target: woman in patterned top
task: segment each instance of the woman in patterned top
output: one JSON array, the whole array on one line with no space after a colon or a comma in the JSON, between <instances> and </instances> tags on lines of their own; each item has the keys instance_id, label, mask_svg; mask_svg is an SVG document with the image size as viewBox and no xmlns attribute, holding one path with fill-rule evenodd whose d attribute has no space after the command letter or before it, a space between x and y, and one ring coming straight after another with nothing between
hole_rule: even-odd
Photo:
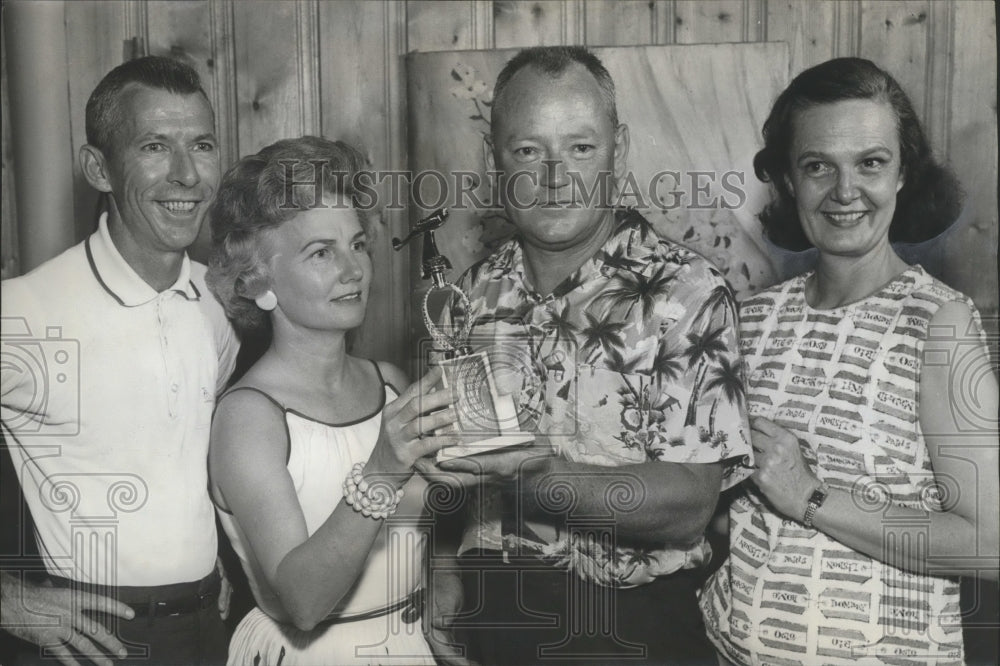
<instances>
[{"instance_id":1,"label":"woman in patterned top","mask_svg":"<svg viewBox=\"0 0 1000 666\"><path fill-rule=\"evenodd\" d=\"M816 269L749 298L741 307L741 346L745 359L757 472L730 510L730 557L706 585L700 601L709 635L724 659L743 664L963 663L958 576L978 571L996 580L998 550L997 389L978 315L971 300L899 258L890 243L928 240L954 221L959 205L958 186L948 172L934 163L925 135L904 92L892 77L867 60L844 58L823 63L800 74L780 96L763 128L765 146L754 159L757 177L773 184L778 196L761 217L770 240L790 249L818 248Z\"/></svg>"}]
</instances>

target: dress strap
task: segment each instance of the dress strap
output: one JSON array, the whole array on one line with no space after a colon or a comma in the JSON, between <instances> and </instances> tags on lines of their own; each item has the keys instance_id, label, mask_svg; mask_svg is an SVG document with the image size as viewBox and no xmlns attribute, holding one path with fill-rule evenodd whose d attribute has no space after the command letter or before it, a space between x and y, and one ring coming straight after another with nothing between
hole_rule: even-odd
<instances>
[{"instance_id":1,"label":"dress strap","mask_svg":"<svg viewBox=\"0 0 1000 666\"><path fill-rule=\"evenodd\" d=\"M374 366L378 379L383 387L383 388L387 387L392 389L396 396L400 396L401 392L402 391L391 383L386 381L381 371L377 361L371 360L371 362Z\"/></svg>"},{"instance_id":2,"label":"dress strap","mask_svg":"<svg viewBox=\"0 0 1000 666\"><path fill-rule=\"evenodd\" d=\"M241 391L248 391L256 393L262 396L275 406L282 414L282 421L285 428L286 440L286 449L285 462L287 466L290 459L291 449L291 436L286 417L290 410L269 394L262 390L252 386L237 386L229 389L217 398L213 413L214 420L214 414L223 400L234 393ZM213 496L213 502L216 502Z\"/></svg>"}]
</instances>

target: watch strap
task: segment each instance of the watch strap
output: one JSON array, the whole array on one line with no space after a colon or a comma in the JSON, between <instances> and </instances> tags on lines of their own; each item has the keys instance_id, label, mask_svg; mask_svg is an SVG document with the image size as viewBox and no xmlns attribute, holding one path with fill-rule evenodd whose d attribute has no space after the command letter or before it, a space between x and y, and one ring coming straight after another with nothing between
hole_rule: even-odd
<instances>
[{"instance_id":1,"label":"watch strap","mask_svg":"<svg viewBox=\"0 0 1000 666\"><path fill-rule=\"evenodd\" d=\"M813 491L807 503L802 523L807 527L812 528L816 512L824 503L829 493L829 487L825 482L821 482L820 486Z\"/></svg>"}]
</instances>

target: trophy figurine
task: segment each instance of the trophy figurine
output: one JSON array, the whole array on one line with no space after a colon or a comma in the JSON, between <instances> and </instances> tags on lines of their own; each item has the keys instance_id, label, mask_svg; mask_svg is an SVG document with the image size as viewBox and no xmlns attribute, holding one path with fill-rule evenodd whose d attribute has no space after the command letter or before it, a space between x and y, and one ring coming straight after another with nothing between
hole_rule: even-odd
<instances>
[{"instance_id":1,"label":"trophy figurine","mask_svg":"<svg viewBox=\"0 0 1000 666\"><path fill-rule=\"evenodd\" d=\"M462 443L439 450L437 457L438 461L478 454L509 446L528 444L534 441L534 434L520 430L516 406L512 395L502 393L498 390L487 351L473 352L470 344L471 316L466 316L457 331L445 332L433 322L428 310L430 294L442 291L450 291L468 313L470 309L469 299L461 289L444 278L445 273L453 270L450 261L438 251L433 231L441 227L448 217L448 209L440 209L416 223L404 239L393 238L393 248L398 251L415 237L423 235L421 278L433 282L423 298L422 312L425 325L435 343L435 347L444 357L436 363L443 368L443 383L454 392L456 397L457 423Z\"/></svg>"}]
</instances>

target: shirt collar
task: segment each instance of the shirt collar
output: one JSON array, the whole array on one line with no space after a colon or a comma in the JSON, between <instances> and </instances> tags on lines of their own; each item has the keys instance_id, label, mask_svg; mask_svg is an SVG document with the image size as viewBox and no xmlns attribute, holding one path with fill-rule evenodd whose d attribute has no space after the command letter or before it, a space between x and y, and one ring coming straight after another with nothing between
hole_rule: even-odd
<instances>
[{"instance_id":1,"label":"shirt collar","mask_svg":"<svg viewBox=\"0 0 1000 666\"><path fill-rule=\"evenodd\" d=\"M649 262L659 240L650 223L635 209L615 209L615 228L602 247L571 276L552 292L555 297L564 295L564 285L580 284L599 272L606 276L618 270L625 270L641 273ZM496 279L504 275L514 275L522 286L526 285L523 261L523 249L519 237L515 237L499 249L489 260L489 268Z\"/></svg>"},{"instance_id":2,"label":"shirt collar","mask_svg":"<svg viewBox=\"0 0 1000 666\"><path fill-rule=\"evenodd\" d=\"M120 304L127 307L139 306L152 301L160 294L141 278L122 256L110 237L107 221L107 213L103 213L100 218L98 230L86 240L85 245L88 261L95 277L104 289ZM186 252L183 257L180 271L176 282L163 293L174 292L179 293L189 300L199 300L200 293L191 280L191 262Z\"/></svg>"}]
</instances>

